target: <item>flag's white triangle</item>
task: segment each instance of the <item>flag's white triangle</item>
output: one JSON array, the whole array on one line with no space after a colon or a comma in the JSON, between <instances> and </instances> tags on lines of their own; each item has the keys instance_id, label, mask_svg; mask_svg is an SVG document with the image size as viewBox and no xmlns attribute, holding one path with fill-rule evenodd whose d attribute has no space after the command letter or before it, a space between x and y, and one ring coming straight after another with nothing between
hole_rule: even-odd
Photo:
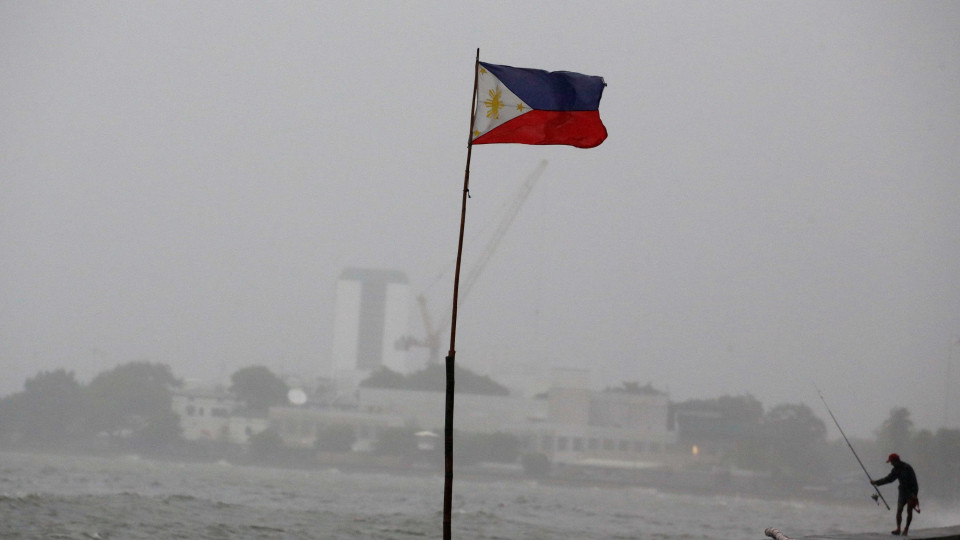
<instances>
[{"instance_id":1,"label":"flag's white triangle","mask_svg":"<svg viewBox=\"0 0 960 540\"><path fill-rule=\"evenodd\" d=\"M478 64L478 92L472 138L476 139L506 122L533 110L519 98L496 77L482 66Z\"/></svg>"}]
</instances>

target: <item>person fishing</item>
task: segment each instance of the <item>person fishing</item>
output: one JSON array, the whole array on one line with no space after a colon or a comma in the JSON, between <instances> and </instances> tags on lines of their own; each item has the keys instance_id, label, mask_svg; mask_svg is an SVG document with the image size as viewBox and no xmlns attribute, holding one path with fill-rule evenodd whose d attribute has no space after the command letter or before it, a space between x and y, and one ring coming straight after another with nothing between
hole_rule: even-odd
<instances>
[{"instance_id":1,"label":"person fishing","mask_svg":"<svg viewBox=\"0 0 960 540\"><path fill-rule=\"evenodd\" d=\"M919 488L916 475L912 466L901 460L897 453L891 453L886 461L894 467L886 477L870 482L875 486L887 484L898 479L898 499L896 515L896 528L891 534L907 536L912 519L914 510L920 512L918 497ZM902 514L905 505L907 509L907 516L905 526L901 529Z\"/></svg>"},{"instance_id":2,"label":"person fishing","mask_svg":"<svg viewBox=\"0 0 960 540\"><path fill-rule=\"evenodd\" d=\"M833 413L819 389L817 389L819 395L836 426L851 452L853 454L868 480L873 486L876 493L870 497L879 505L881 501L887 510L891 510L882 494L877 487L862 461L845 434L836 417Z\"/></svg>"}]
</instances>

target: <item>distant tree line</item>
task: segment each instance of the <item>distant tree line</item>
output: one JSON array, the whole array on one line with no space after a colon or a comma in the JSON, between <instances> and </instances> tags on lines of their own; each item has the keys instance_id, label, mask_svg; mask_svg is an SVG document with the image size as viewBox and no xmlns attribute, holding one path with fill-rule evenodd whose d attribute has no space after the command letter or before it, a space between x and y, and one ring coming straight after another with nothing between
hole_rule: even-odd
<instances>
[{"instance_id":1,"label":"distant tree line","mask_svg":"<svg viewBox=\"0 0 960 540\"><path fill-rule=\"evenodd\" d=\"M622 393L638 395L664 395L664 392L657 389L650 383L641 386L638 381L624 381L620 386L604 388L604 392L611 393Z\"/></svg>"},{"instance_id":2,"label":"distant tree line","mask_svg":"<svg viewBox=\"0 0 960 540\"><path fill-rule=\"evenodd\" d=\"M181 386L182 382L174 376L168 366L149 362L131 362L99 374L86 385L79 383L73 373L65 370L43 371L25 382L23 391L0 399L0 440L53 450L59 450L65 443L96 438L102 441L122 439L134 447L155 448L177 440L180 432L179 419L172 410L171 389Z\"/></svg>"},{"instance_id":3,"label":"distant tree line","mask_svg":"<svg viewBox=\"0 0 960 540\"><path fill-rule=\"evenodd\" d=\"M925 495L954 500L960 499L960 429L939 429L935 432L914 429L908 408L894 408L876 433L876 438L870 449L874 460L878 462L883 461L889 453L897 452L916 469L921 488L921 498Z\"/></svg>"},{"instance_id":4,"label":"distant tree line","mask_svg":"<svg viewBox=\"0 0 960 540\"><path fill-rule=\"evenodd\" d=\"M230 390L246 407L244 412L251 416L266 416L271 406L279 406L287 403L289 387L283 379L276 375L265 366L259 365L243 368L232 374Z\"/></svg>"},{"instance_id":5,"label":"distant tree line","mask_svg":"<svg viewBox=\"0 0 960 540\"><path fill-rule=\"evenodd\" d=\"M172 392L183 385L167 365L142 361L123 364L98 374L86 385L79 382L73 372L62 369L41 372L26 381L22 391L0 399L0 444L56 451L71 447L87 447L120 446L143 451L159 451L182 442L179 417L172 410ZM231 391L245 405L244 414L265 416L269 406L286 403L287 385L262 365L237 370L231 378Z\"/></svg>"},{"instance_id":6,"label":"distant tree line","mask_svg":"<svg viewBox=\"0 0 960 540\"><path fill-rule=\"evenodd\" d=\"M803 484L819 484L837 489L864 489L867 480L843 438L828 442L826 424L805 404L779 404L765 412L762 404L751 395L741 396L727 396L706 400L693 400L672 404L670 418L679 434L681 444L693 444L700 441L708 441L723 447L722 462L729 466L768 473L799 486ZM921 485L921 493L940 498L960 499L960 429L915 430L907 408L893 408L890 415L874 433L876 438L850 440L858 454L875 479L886 474L889 469L885 462L888 453L897 452L916 469ZM684 426L675 425L684 421Z\"/></svg>"}]
</instances>

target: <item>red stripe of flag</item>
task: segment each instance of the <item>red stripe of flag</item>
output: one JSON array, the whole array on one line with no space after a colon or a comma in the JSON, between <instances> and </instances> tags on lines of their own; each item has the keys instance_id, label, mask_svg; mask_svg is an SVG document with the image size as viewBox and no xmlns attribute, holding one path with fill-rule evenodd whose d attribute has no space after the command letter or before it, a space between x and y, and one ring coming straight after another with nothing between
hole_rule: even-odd
<instances>
[{"instance_id":1,"label":"red stripe of flag","mask_svg":"<svg viewBox=\"0 0 960 540\"><path fill-rule=\"evenodd\" d=\"M537 145L548 145L557 144L570 145L581 148L590 148L598 146L607 138L607 132L600 118L598 110L586 111L557 111L533 110L509 121L472 141L474 144L515 143Z\"/></svg>"}]
</instances>

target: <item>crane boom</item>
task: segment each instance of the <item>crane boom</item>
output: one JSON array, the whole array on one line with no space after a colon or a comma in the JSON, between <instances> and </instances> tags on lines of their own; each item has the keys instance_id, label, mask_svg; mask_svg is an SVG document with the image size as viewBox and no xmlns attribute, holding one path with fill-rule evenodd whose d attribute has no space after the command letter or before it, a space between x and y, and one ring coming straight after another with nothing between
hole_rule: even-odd
<instances>
[{"instance_id":1,"label":"crane boom","mask_svg":"<svg viewBox=\"0 0 960 540\"><path fill-rule=\"evenodd\" d=\"M460 301L467 295L476 282L512 223L518 214L522 206L545 169L548 161L542 160L536 169L531 173L520 187L511 204L478 260L464 278Z\"/></svg>"},{"instance_id":2,"label":"crane boom","mask_svg":"<svg viewBox=\"0 0 960 540\"><path fill-rule=\"evenodd\" d=\"M478 259L464 277L461 285L461 289L458 299L458 306L462 304L467 295L478 280L485 267L518 214L525 201L547 166L547 160L542 160L535 170L531 172L517 191L510 204ZM428 348L430 352L429 360L432 364L439 362L440 336L449 326L452 307L447 309L437 328L433 326L426 305L426 299L421 293L417 299L427 336L423 339L417 339L409 336L397 342L397 348L408 349L412 346L423 346Z\"/></svg>"}]
</instances>

